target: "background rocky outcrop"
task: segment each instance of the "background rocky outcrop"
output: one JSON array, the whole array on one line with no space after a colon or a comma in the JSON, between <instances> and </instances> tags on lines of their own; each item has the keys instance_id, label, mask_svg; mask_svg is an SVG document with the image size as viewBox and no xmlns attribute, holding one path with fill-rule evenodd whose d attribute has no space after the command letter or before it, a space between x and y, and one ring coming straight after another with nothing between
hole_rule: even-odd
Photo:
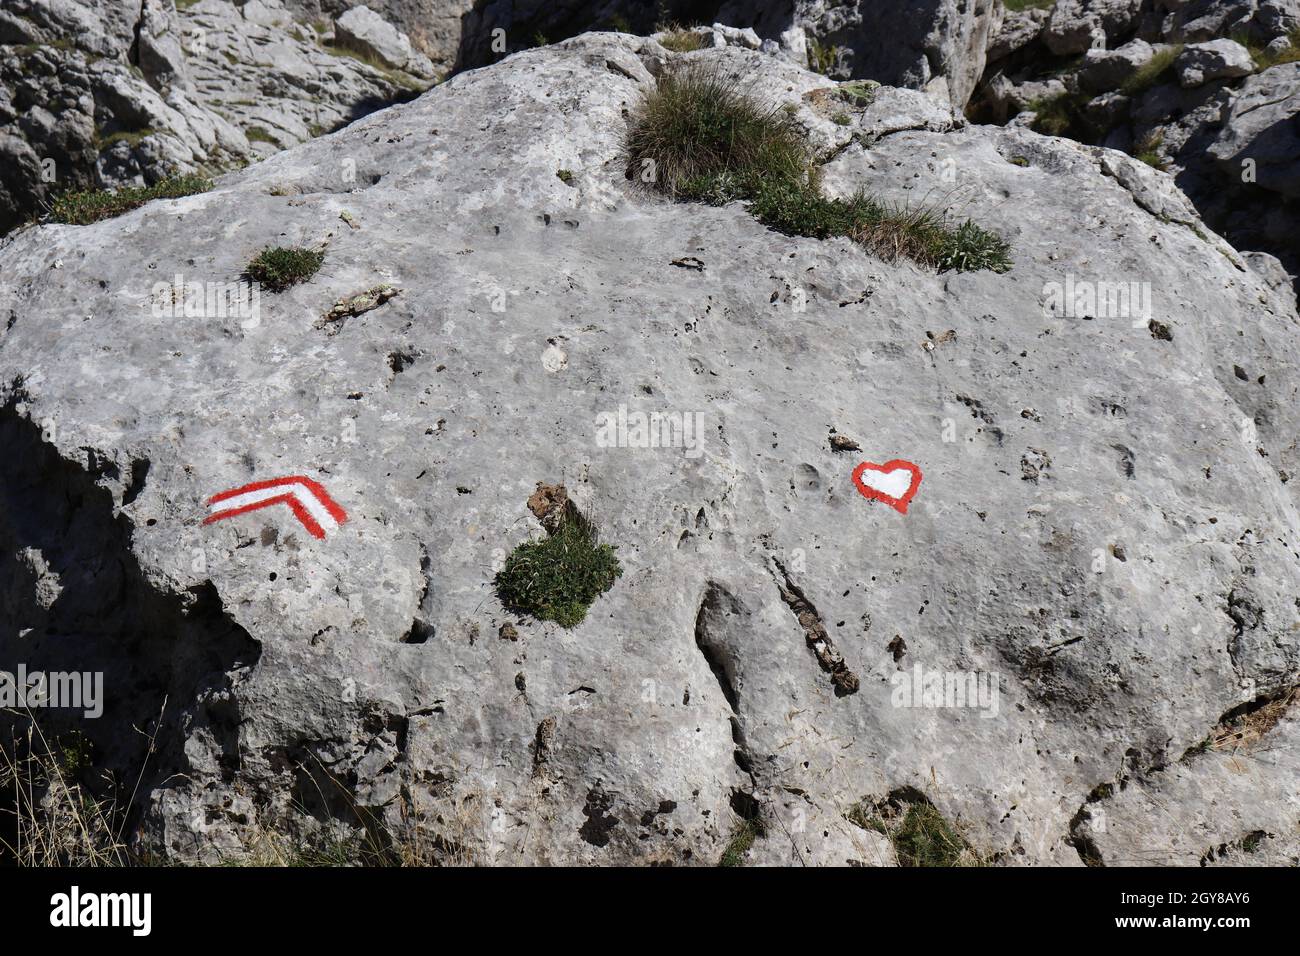
<instances>
[{"instance_id":1,"label":"background rocky outcrop","mask_svg":"<svg viewBox=\"0 0 1300 956\"><path fill-rule=\"evenodd\" d=\"M615 30L644 35L669 25L720 24L755 31L758 38L804 66L811 51L814 66L839 79L873 79L888 85L929 90L961 113L983 71L986 47L1000 25L1003 9L999 0L749 0L596 0L555 0L503 3L468 0L366 0L370 5L409 33L417 46L447 71L480 67L499 60L503 54L576 35L587 30ZM305 17L333 15L363 0L286 0Z\"/></svg>"},{"instance_id":2,"label":"background rocky outcrop","mask_svg":"<svg viewBox=\"0 0 1300 956\"><path fill-rule=\"evenodd\" d=\"M1168 176L1122 153L1012 126L969 126L925 93L886 87L841 103L835 82L775 55L734 47L673 55L651 39L600 33L529 51L221 177L213 192L157 203L92 226L39 225L0 244L0 659L106 671L106 715L91 728L98 765L131 780L146 766L132 827L137 847L176 861L249 857L269 832L309 839L330 828L365 829L382 845L419 843L447 863L715 863L738 829L762 823L747 862L892 865L895 851L861 809L930 801L983 859L1010 864L1292 862L1300 856L1291 697L1300 678L1297 595L1300 348L1294 299L1269 256L1243 256L1211 231ZM763 228L743 207L670 204L629 181L621 145L629 116L665 68L712 64L793 113L823 159L825 188L905 205L941 204L1010 240L1011 272L944 273L875 258L847 240L794 239ZM561 482L617 549L625 573L572 631L519 616L499 605L490 581L506 552L541 530L525 504L538 481ZM262 299L258 317L159 315L167 282L234 283L254 254L269 244L324 248L324 266L310 283ZM338 532L318 541L272 510L204 526L205 499L224 488L290 473L318 478L350 513ZM595 422L620 408L701 415L702 451L601 446ZM893 681L916 668L999 675L998 711L898 706ZM906 516L862 499L848 477L858 461L914 460L925 478ZM1058 296L1061 285L1134 283L1148 291L1130 313ZM382 283L400 290L380 307L322 329L333 303ZM851 694L824 667L830 646L858 681Z\"/></svg>"},{"instance_id":3,"label":"background rocky outcrop","mask_svg":"<svg viewBox=\"0 0 1300 956\"><path fill-rule=\"evenodd\" d=\"M294 21L278 0L202 0L176 8L171 0L146 0L138 6L104 0L13 0L0 11L0 233L41 212L53 196L65 190L152 183L169 175L228 169L344 124L381 107L410 97L433 82L433 65L422 55L396 67L333 45L333 24L308 25Z\"/></svg>"},{"instance_id":4,"label":"background rocky outcrop","mask_svg":"<svg viewBox=\"0 0 1300 956\"><path fill-rule=\"evenodd\" d=\"M1300 273L1300 245L1295 241L1300 157L1300 1L1286 0L1060 0L1052 6L1009 12L989 51L987 69L968 114L977 121L1010 122L1128 152L1171 174L1210 225L1242 249L1263 250L1279 258L1292 277Z\"/></svg>"}]
</instances>

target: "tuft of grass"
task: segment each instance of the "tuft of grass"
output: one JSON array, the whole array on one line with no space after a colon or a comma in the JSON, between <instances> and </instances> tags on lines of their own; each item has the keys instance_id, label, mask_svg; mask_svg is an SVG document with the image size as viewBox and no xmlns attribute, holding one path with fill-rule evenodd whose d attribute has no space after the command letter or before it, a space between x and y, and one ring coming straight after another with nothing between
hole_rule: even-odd
<instances>
[{"instance_id":1,"label":"tuft of grass","mask_svg":"<svg viewBox=\"0 0 1300 956\"><path fill-rule=\"evenodd\" d=\"M984 866L989 861L976 852L928 799L915 790L908 793L898 791L879 803L865 799L852 806L845 814L847 820L860 828L884 835L891 843L901 867L931 867Z\"/></svg>"},{"instance_id":2,"label":"tuft of grass","mask_svg":"<svg viewBox=\"0 0 1300 956\"><path fill-rule=\"evenodd\" d=\"M838 46L824 45L817 40L810 37L807 41L808 67L813 71L823 75L829 75L839 67L842 51Z\"/></svg>"},{"instance_id":3,"label":"tuft of grass","mask_svg":"<svg viewBox=\"0 0 1300 956\"><path fill-rule=\"evenodd\" d=\"M882 203L861 192L849 199L828 198L821 192L817 164L792 112L760 105L716 72L690 69L662 76L656 89L645 97L631 123L626 144L629 177L653 169L652 184L675 199L721 205L737 200L748 201L750 214L770 228L787 235L817 238L849 237L887 260L903 256L940 269L988 268L1002 273L1011 267L1007 242L970 222L951 229L940 214L930 209L902 209Z\"/></svg>"},{"instance_id":4,"label":"tuft of grass","mask_svg":"<svg viewBox=\"0 0 1300 956\"><path fill-rule=\"evenodd\" d=\"M1163 131L1153 130L1133 145L1133 156L1140 161L1158 170L1164 171L1168 164L1158 151L1163 143Z\"/></svg>"},{"instance_id":5,"label":"tuft of grass","mask_svg":"<svg viewBox=\"0 0 1300 956\"><path fill-rule=\"evenodd\" d=\"M97 146L101 150L109 148L119 142L124 142L133 148L137 147L143 139L155 132L152 128L146 127L135 130L120 130L112 133L102 138L96 137Z\"/></svg>"},{"instance_id":6,"label":"tuft of grass","mask_svg":"<svg viewBox=\"0 0 1300 956\"><path fill-rule=\"evenodd\" d=\"M1300 27L1287 34L1289 45L1275 54L1271 54L1262 46L1250 38L1249 34L1243 31L1234 32L1230 38L1245 47L1250 54L1257 72L1276 65L1300 61Z\"/></svg>"},{"instance_id":7,"label":"tuft of grass","mask_svg":"<svg viewBox=\"0 0 1300 956\"><path fill-rule=\"evenodd\" d=\"M938 811L929 803L915 803L909 807L899 827L891 836L900 865L906 867L953 867L959 865L966 844Z\"/></svg>"},{"instance_id":8,"label":"tuft of grass","mask_svg":"<svg viewBox=\"0 0 1300 956\"><path fill-rule=\"evenodd\" d=\"M842 83L837 88L838 93L849 105L859 108L869 107L874 100L880 85L878 82L870 80L856 80Z\"/></svg>"},{"instance_id":9,"label":"tuft of grass","mask_svg":"<svg viewBox=\"0 0 1300 956\"><path fill-rule=\"evenodd\" d=\"M1031 127L1036 131L1049 135L1081 139L1082 109L1090 98L1085 94L1065 92L1055 96L1042 98L1032 101L1027 107L1036 114Z\"/></svg>"},{"instance_id":10,"label":"tuft of grass","mask_svg":"<svg viewBox=\"0 0 1300 956\"><path fill-rule=\"evenodd\" d=\"M655 186L674 198L696 198L683 192L697 193L705 180L734 179L740 191L764 179L788 180L807 176L811 156L791 113L762 106L742 94L731 81L710 70L694 67L665 74L641 103L629 131L626 146L633 175L652 168Z\"/></svg>"},{"instance_id":11,"label":"tuft of grass","mask_svg":"<svg viewBox=\"0 0 1300 956\"><path fill-rule=\"evenodd\" d=\"M246 274L269 291L278 292L307 281L315 275L323 262L325 252L296 247L267 247L251 260L246 269Z\"/></svg>"},{"instance_id":12,"label":"tuft of grass","mask_svg":"<svg viewBox=\"0 0 1300 956\"><path fill-rule=\"evenodd\" d=\"M832 117L832 120L836 125L845 126L851 125L852 121L851 117L845 112L836 112Z\"/></svg>"},{"instance_id":13,"label":"tuft of grass","mask_svg":"<svg viewBox=\"0 0 1300 956\"><path fill-rule=\"evenodd\" d=\"M967 272L985 269L998 273L1006 272L1012 267L1009 244L999 236L979 226L968 219L954 229L942 229L941 235L936 238L933 251L936 266L940 272L949 271Z\"/></svg>"},{"instance_id":14,"label":"tuft of grass","mask_svg":"<svg viewBox=\"0 0 1300 956\"><path fill-rule=\"evenodd\" d=\"M763 835L763 829L758 820L744 820L734 832L719 861L719 867L736 867L743 866L745 853L751 848L756 838Z\"/></svg>"},{"instance_id":15,"label":"tuft of grass","mask_svg":"<svg viewBox=\"0 0 1300 956\"><path fill-rule=\"evenodd\" d=\"M0 739L0 863L28 867L121 867L141 862L129 849L125 837L130 808L155 748L155 736L138 730L145 739L144 756L134 790L129 791L111 774L93 767L94 746L79 730L49 740L27 711L28 726L6 740ZM95 784L94 792L83 781Z\"/></svg>"},{"instance_id":16,"label":"tuft of grass","mask_svg":"<svg viewBox=\"0 0 1300 956\"><path fill-rule=\"evenodd\" d=\"M390 67L382 60L366 51L357 50L345 45L321 40L321 48L331 55L352 59L376 71L391 84L411 92L423 92L431 85L402 70ZM547 45L543 42L537 45Z\"/></svg>"},{"instance_id":17,"label":"tuft of grass","mask_svg":"<svg viewBox=\"0 0 1300 956\"><path fill-rule=\"evenodd\" d=\"M50 214L52 221L74 225L85 225L116 217L155 199L178 198L208 191L214 187L212 181L204 176L189 175L164 179L151 186L139 187L126 187L116 190L69 191L55 198L52 204Z\"/></svg>"},{"instance_id":18,"label":"tuft of grass","mask_svg":"<svg viewBox=\"0 0 1300 956\"><path fill-rule=\"evenodd\" d=\"M1158 51L1152 58L1138 68L1130 77L1121 84L1120 92L1128 96L1134 96L1144 92L1165 79L1166 75L1171 69L1175 60L1184 48L1183 44L1177 44Z\"/></svg>"},{"instance_id":19,"label":"tuft of grass","mask_svg":"<svg viewBox=\"0 0 1300 956\"><path fill-rule=\"evenodd\" d=\"M862 829L869 830L888 836L888 829L879 816L874 813L872 805L866 800L853 805L845 815L850 822Z\"/></svg>"},{"instance_id":20,"label":"tuft of grass","mask_svg":"<svg viewBox=\"0 0 1300 956\"><path fill-rule=\"evenodd\" d=\"M245 135L249 142L262 142L274 145L278 145L278 143L270 133L265 128L258 126L250 126L245 131Z\"/></svg>"},{"instance_id":21,"label":"tuft of grass","mask_svg":"<svg viewBox=\"0 0 1300 956\"><path fill-rule=\"evenodd\" d=\"M1004 6L1009 11L1015 12L1030 9L1049 9L1055 5L1056 0L1004 0Z\"/></svg>"},{"instance_id":22,"label":"tuft of grass","mask_svg":"<svg viewBox=\"0 0 1300 956\"><path fill-rule=\"evenodd\" d=\"M683 27L675 23L659 26L656 32L660 34L659 43L671 52L684 53L704 49L706 45L704 33L696 29Z\"/></svg>"},{"instance_id":23,"label":"tuft of grass","mask_svg":"<svg viewBox=\"0 0 1300 956\"><path fill-rule=\"evenodd\" d=\"M600 543L597 528L574 508L569 508L545 539L523 542L511 552L494 581L499 598L505 607L545 620L551 620L566 628L572 628L583 621L590 606L599 596L610 589L623 572L612 545Z\"/></svg>"}]
</instances>

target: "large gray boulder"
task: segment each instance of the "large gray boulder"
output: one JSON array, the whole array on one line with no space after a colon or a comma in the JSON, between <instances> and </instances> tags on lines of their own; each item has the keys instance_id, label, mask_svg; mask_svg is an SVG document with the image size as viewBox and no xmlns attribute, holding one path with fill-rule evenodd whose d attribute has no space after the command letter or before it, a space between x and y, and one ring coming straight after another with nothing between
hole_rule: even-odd
<instances>
[{"instance_id":1,"label":"large gray boulder","mask_svg":"<svg viewBox=\"0 0 1300 956\"><path fill-rule=\"evenodd\" d=\"M1083 53L1090 49L1107 46L1108 37L1125 35L1134 28L1145 0L1056 0L1042 32L1043 42L1054 55L1067 55Z\"/></svg>"},{"instance_id":2,"label":"large gray boulder","mask_svg":"<svg viewBox=\"0 0 1300 956\"><path fill-rule=\"evenodd\" d=\"M774 105L788 105L824 157L825 189L911 206L959 195L959 212L1011 241L1011 272L944 273L876 258L848 241L792 238L765 229L738 203L719 208L666 202L629 181L621 147L628 116L668 61L656 42L602 33L523 53L225 177L212 193L157 203L93 227L32 227L0 247L0 658L106 673L107 709L90 730L99 760L140 784L138 845L175 861L252 857L271 833L302 839L341 826L454 863L714 863L745 818L766 824L750 862L890 865L893 850L853 809L927 798L985 858L1001 864L1187 862L1266 830L1269 861L1300 853L1294 770L1292 723L1266 720L1260 749L1236 748L1244 780L1205 739L1295 688L1300 665L1295 597L1300 341L1293 303L1205 226L1169 178L1126 156L1018 129L956 125L924 94L883 88L843 126L820 110L835 84L775 57L731 47L683 57L727 71ZM542 531L525 503L539 482L561 482L617 549L625 573L571 631L502 608L490 581L506 552ZM274 244L324 247L325 267L307 284L261 299L256 314L173 314L173 282L232 283L259 249ZM214 493L286 474L320 480L348 519L319 541L281 507L203 525ZM607 447L596 426L621 410L699 415L692 447ZM914 461L925 475L907 514L866 501L852 484L856 464ZM998 680L981 707L933 706L909 693L918 674ZM336 303L385 283L399 291L376 309L325 323Z\"/></svg>"},{"instance_id":3,"label":"large gray boulder","mask_svg":"<svg viewBox=\"0 0 1300 956\"><path fill-rule=\"evenodd\" d=\"M1050 15L1051 10L1035 7L1016 11L1007 10L999 28L992 36L987 51L987 62L992 63L1000 61L1029 47L1037 41L1041 35L1045 24Z\"/></svg>"},{"instance_id":4,"label":"large gray boulder","mask_svg":"<svg viewBox=\"0 0 1300 956\"><path fill-rule=\"evenodd\" d=\"M371 57L390 68L407 70L419 75L432 75L432 67L427 59L413 51L409 37L366 6L362 5L348 10L334 21L335 33L334 40L335 44Z\"/></svg>"},{"instance_id":5,"label":"large gray boulder","mask_svg":"<svg viewBox=\"0 0 1300 956\"><path fill-rule=\"evenodd\" d=\"M1230 39L1222 38L1215 40L1187 45L1173 64L1181 86L1185 88L1199 86L1209 81L1247 76L1255 71L1255 65L1249 51L1242 45Z\"/></svg>"},{"instance_id":6,"label":"large gray boulder","mask_svg":"<svg viewBox=\"0 0 1300 956\"><path fill-rule=\"evenodd\" d=\"M1221 130L1207 152L1227 176L1250 187L1266 190L1293 200L1300 196L1300 62L1275 66L1247 80L1233 99L1222 120Z\"/></svg>"},{"instance_id":7,"label":"large gray boulder","mask_svg":"<svg viewBox=\"0 0 1300 956\"><path fill-rule=\"evenodd\" d=\"M1085 54L1077 75L1080 86L1089 91L1097 93L1115 90L1155 54L1153 47L1142 39L1135 39L1115 49L1091 49Z\"/></svg>"}]
</instances>

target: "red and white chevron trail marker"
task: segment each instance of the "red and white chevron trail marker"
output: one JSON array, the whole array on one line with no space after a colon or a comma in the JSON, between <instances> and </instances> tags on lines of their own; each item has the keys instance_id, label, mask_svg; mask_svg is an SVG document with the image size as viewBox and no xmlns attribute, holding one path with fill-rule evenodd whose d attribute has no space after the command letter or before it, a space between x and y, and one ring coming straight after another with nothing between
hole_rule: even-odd
<instances>
[{"instance_id":1,"label":"red and white chevron trail marker","mask_svg":"<svg viewBox=\"0 0 1300 956\"><path fill-rule=\"evenodd\" d=\"M248 484L213 495L207 502L212 513L203 521L204 525L282 503L288 505L296 517L313 537L324 540L327 532L337 531L339 526L347 520L347 514L329 495L321 484L304 476L290 476Z\"/></svg>"}]
</instances>

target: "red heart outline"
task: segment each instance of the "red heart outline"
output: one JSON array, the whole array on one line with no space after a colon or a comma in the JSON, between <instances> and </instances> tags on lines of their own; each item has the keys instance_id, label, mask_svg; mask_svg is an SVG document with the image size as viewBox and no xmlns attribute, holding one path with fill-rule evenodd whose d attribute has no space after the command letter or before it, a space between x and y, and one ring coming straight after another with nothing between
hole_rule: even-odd
<instances>
[{"instance_id":1,"label":"red heart outline","mask_svg":"<svg viewBox=\"0 0 1300 956\"><path fill-rule=\"evenodd\" d=\"M906 460L894 459L880 466L867 461L859 464L852 473L852 479L859 493L869 500L879 500L903 514L907 513L909 504L918 491L923 475L918 466ZM867 470L883 473L888 473L899 469L906 470L913 476L908 489L902 497L894 498L864 484L860 476Z\"/></svg>"}]
</instances>

